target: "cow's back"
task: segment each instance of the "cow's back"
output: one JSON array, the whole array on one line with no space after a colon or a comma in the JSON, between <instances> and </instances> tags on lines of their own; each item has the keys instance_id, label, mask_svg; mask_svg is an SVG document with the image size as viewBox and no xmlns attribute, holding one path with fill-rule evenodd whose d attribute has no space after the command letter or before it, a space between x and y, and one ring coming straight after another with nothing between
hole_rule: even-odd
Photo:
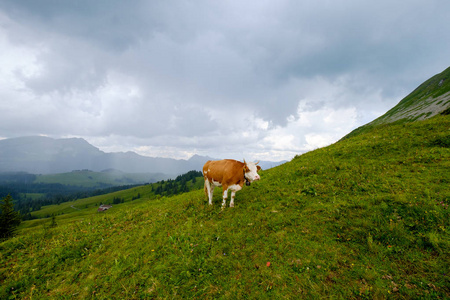
<instances>
[{"instance_id":1,"label":"cow's back","mask_svg":"<svg viewBox=\"0 0 450 300\"><path fill-rule=\"evenodd\" d=\"M204 166L203 169L204 177L217 182L222 182L223 177L224 173L225 162L224 160L220 160L218 161L207 161Z\"/></svg>"},{"instance_id":2,"label":"cow's back","mask_svg":"<svg viewBox=\"0 0 450 300\"><path fill-rule=\"evenodd\" d=\"M211 181L212 180L216 180L220 179L217 177L219 169L217 168L216 163L218 161L212 161L210 160L205 163L203 167L203 173L205 180L207 179Z\"/></svg>"},{"instance_id":3,"label":"cow's back","mask_svg":"<svg viewBox=\"0 0 450 300\"><path fill-rule=\"evenodd\" d=\"M235 160L229 159L222 160L214 161L209 161L205 164L203 168L203 172L205 177L217 182L224 183L224 181L235 184L243 177L243 169L244 163Z\"/></svg>"}]
</instances>

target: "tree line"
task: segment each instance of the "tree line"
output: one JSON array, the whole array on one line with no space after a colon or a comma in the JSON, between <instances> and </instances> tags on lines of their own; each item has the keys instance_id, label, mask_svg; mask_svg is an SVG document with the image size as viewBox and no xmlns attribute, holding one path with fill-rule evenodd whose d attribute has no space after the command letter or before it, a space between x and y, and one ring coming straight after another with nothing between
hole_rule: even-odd
<instances>
[{"instance_id":1,"label":"tree line","mask_svg":"<svg viewBox=\"0 0 450 300\"><path fill-rule=\"evenodd\" d=\"M202 172L193 170L178 176L174 179L165 180L152 184L152 192L157 195L166 196L170 196L179 194L187 192L191 190L196 187L197 178L202 176Z\"/></svg>"},{"instance_id":2,"label":"tree line","mask_svg":"<svg viewBox=\"0 0 450 300\"><path fill-rule=\"evenodd\" d=\"M14 200L14 209L19 212L22 220L30 220L36 218L31 215L31 212L40 210L43 206L52 205L58 205L62 203L84 198L112 193L118 191L132 188L140 185L109 186L105 184L103 188L92 188L54 183L33 183L36 175L25 173L14 173L9 174L0 174L0 199L9 196ZM151 184L152 191L155 195L166 196L170 196L186 192L198 188L197 179L202 176L202 172L193 170L172 179L166 180ZM123 203L125 199L113 199L113 204ZM142 196L139 194L131 200L139 199ZM30 196L30 194L42 195L40 196Z\"/></svg>"},{"instance_id":3,"label":"tree line","mask_svg":"<svg viewBox=\"0 0 450 300\"><path fill-rule=\"evenodd\" d=\"M31 212L39 210L44 206L51 205L58 205L62 203L84 198L106 194L135 187L140 185L112 186L104 185L104 188L91 188L53 183L49 184L43 183L32 184L15 182L16 183L6 183L0 184L0 198L9 196L14 199L14 207L21 215L23 220L29 220L34 218L31 214ZM27 196L30 194L41 194L42 196L35 197Z\"/></svg>"}]
</instances>

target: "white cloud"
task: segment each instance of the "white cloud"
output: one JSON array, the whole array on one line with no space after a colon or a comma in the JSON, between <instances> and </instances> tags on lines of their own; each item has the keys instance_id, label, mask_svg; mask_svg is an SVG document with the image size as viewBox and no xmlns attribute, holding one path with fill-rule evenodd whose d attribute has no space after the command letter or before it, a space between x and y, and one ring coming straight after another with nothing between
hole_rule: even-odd
<instances>
[{"instance_id":1,"label":"white cloud","mask_svg":"<svg viewBox=\"0 0 450 300\"><path fill-rule=\"evenodd\" d=\"M426 79L448 67L450 46L444 29L450 25L446 11L450 10L450 2L441 0L412 1L406 5L389 1L368 2L354 1L329 2L325 5L312 1L181 2L109 1L56 2L52 1L27 2L6 0L0 3L0 109L3 115L0 119L0 136L9 137L24 135L44 134L55 137L79 136L106 151L135 151L144 155L182 158L195 153L208 156L272 160L288 159L302 152L333 143L353 129L370 121L384 113Z\"/></svg>"},{"instance_id":2,"label":"white cloud","mask_svg":"<svg viewBox=\"0 0 450 300\"><path fill-rule=\"evenodd\" d=\"M301 153L325 146L330 145L351 131L354 127L356 123L356 108L334 109L329 107L325 107L312 111L306 111L302 110L303 104L301 101L296 117L290 116L287 126L283 127L280 126L270 131L261 143L267 148L275 150L278 156L286 158L291 158L297 154Z\"/></svg>"}]
</instances>

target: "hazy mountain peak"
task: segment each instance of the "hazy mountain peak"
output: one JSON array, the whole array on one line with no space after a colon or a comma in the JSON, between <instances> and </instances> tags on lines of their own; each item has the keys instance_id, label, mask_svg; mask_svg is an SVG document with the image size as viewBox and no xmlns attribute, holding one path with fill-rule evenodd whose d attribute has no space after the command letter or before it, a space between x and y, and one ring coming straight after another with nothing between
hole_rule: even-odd
<instances>
[{"instance_id":1,"label":"hazy mountain peak","mask_svg":"<svg viewBox=\"0 0 450 300\"><path fill-rule=\"evenodd\" d=\"M214 159L207 156L201 156L196 154L194 155L187 160L190 161L203 161L205 162L209 160L213 160Z\"/></svg>"},{"instance_id":2,"label":"hazy mountain peak","mask_svg":"<svg viewBox=\"0 0 450 300\"><path fill-rule=\"evenodd\" d=\"M60 173L69 172L73 170L78 170L87 169L99 172L103 170L112 170L130 173L160 173L172 175L177 175L185 173L191 170L200 170L205 162L211 158L194 154L189 160L178 160L167 158L159 158L142 156L132 151L116 153L106 153L91 145L85 140L81 138L75 138L55 139L47 137L37 136L30 137L25 137L6 139L0 141L0 172L21 171L37 174Z\"/></svg>"}]
</instances>

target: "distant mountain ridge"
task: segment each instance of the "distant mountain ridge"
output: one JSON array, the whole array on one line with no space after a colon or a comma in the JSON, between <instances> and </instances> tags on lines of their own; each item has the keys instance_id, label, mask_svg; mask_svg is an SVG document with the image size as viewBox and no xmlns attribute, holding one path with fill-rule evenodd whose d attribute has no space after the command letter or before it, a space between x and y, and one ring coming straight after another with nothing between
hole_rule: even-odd
<instances>
[{"instance_id":1,"label":"distant mountain ridge","mask_svg":"<svg viewBox=\"0 0 450 300\"><path fill-rule=\"evenodd\" d=\"M73 170L79 170L86 169L98 172L110 169L114 169L129 173L161 173L171 175L177 175L185 173L191 170L200 170L205 162L213 158L196 155L187 160L180 159L160 158L142 156L134 152L128 152L106 153L88 143L85 139L79 138L56 139L40 136L30 136L0 140L0 172L26 172L36 174L52 174L69 172ZM284 163L282 162L261 162L260 164L263 168L269 168Z\"/></svg>"},{"instance_id":2,"label":"distant mountain ridge","mask_svg":"<svg viewBox=\"0 0 450 300\"><path fill-rule=\"evenodd\" d=\"M404 98L395 106L383 115L369 123L362 126L356 129L344 137L345 138L359 134L373 127L394 122L412 122L427 119L441 113L449 113L450 107L450 67L442 72L430 78L420 85L412 92Z\"/></svg>"}]
</instances>

